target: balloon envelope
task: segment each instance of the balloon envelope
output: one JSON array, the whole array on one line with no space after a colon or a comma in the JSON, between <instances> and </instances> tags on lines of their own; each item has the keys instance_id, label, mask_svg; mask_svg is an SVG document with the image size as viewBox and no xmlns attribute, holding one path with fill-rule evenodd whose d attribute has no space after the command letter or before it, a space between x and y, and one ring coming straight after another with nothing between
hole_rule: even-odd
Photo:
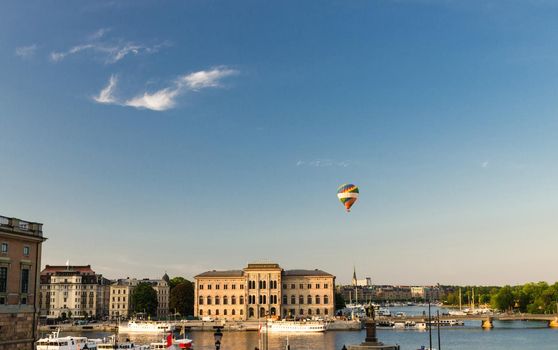
<instances>
[{"instance_id":1,"label":"balloon envelope","mask_svg":"<svg viewBox=\"0 0 558 350\"><path fill-rule=\"evenodd\" d=\"M357 186L352 184L343 184L338 188L337 195L342 204L343 204L349 213L351 206L355 203L359 196L359 190Z\"/></svg>"}]
</instances>

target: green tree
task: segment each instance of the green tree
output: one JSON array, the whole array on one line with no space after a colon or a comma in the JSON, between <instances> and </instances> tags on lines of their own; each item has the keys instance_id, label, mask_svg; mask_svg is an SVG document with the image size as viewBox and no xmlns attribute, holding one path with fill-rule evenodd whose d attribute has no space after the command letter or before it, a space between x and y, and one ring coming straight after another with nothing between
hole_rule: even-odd
<instances>
[{"instance_id":1,"label":"green tree","mask_svg":"<svg viewBox=\"0 0 558 350\"><path fill-rule=\"evenodd\" d=\"M169 308L171 312L177 312L184 316L193 315L194 305L194 288L193 283L187 280L183 280L185 281L176 285L171 289L170 293L169 304Z\"/></svg>"},{"instance_id":2,"label":"green tree","mask_svg":"<svg viewBox=\"0 0 558 350\"><path fill-rule=\"evenodd\" d=\"M157 292L153 288L149 283L144 282L140 282L134 289L131 296L132 309L137 313L140 312L144 312L152 317L156 316L158 304Z\"/></svg>"},{"instance_id":3,"label":"green tree","mask_svg":"<svg viewBox=\"0 0 558 350\"><path fill-rule=\"evenodd\" d=\"M335 310L339 310L344 308L346 307L346 303L344 298L342 294L338 292L336 292L335 295Z\"/></svg>"},{"instance_id":4,"label":"green tree","mask_svg":"<svg viewBox=\"0 0 558 350\"><path fill-rule=\"evenodd\" d=\"M169 286L171 290L178 285L185 282L189 282L189 281L182 277L172 277L174 278L170 279Z\"/></svg>"},{"instance_id":5,"label":"green tree","mask_svg":"<svg viewBox=\"0 0 558 350\"><path fill-rule=\"evenodd\" d=\"M513 308L515 303L515 299L512 288L509 286L505 286L498 291L491 299L491 303L493 308L504 311L509 310Z\"/></svg>"}]
</instances>

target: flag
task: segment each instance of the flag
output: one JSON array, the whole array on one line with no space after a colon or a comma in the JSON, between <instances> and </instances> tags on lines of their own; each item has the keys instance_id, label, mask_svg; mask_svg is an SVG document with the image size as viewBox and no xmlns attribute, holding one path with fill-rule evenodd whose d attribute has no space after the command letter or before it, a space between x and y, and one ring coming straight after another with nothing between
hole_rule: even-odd
<instances>
[{"instance_id":1,"label":"flag","mask_svg":"<svg viewBox=\"0 0 558 350\"><path fill-rule=\"evenodd\" d=\"M169 333L167 336L167 345L166 343L167 348L171 347L172 345L172 333Z\"/></svg>"}]
</instances>

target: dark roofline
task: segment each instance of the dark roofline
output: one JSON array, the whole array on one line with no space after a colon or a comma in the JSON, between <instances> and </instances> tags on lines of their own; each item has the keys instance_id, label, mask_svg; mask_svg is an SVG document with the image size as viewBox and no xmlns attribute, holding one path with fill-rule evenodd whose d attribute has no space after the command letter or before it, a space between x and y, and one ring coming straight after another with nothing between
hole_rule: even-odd
<instances>
[{"instance_id":1,"label":"dark roofline","mask_svg":"<svg viewBox=\"0 0 558 350\"><path fill-rule=\"evenodd\" d=\"M211 271L207 271L197 275L193 277L195 278L202 277L243 277L245 273L241 270L229 270L221 271L213 270Z\"/></svg>"}]
</instances>

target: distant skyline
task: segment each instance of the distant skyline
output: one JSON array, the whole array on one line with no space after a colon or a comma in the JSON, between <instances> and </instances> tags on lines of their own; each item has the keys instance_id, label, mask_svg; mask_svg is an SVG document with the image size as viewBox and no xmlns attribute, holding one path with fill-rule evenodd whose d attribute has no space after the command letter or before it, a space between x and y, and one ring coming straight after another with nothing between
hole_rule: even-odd
<instances>
[{"instance_id":1,"label":"distant skyline","mask_svg":"<svg viewBox=\"0 0 558 350\"><path fill-rule=\"evenodd\" d=\"M147 1L37 1L0 3L0 214L44 223L43 264L88 264L108 278L178 276L191 277L206 270L243 268L250 261L271 260L287 269L318 268L336 275L338 283L350 283L354 265L360 278L369 276L375 284L517 284L543 280L554 284L558 218L558 59L558 3L547 1L485 1L409 0L282 2L193 0L157 2ZM343 183L354 183L360 187L360 199L347 214L336 197L336 188Z\"/></svg>"}]
</instances>

